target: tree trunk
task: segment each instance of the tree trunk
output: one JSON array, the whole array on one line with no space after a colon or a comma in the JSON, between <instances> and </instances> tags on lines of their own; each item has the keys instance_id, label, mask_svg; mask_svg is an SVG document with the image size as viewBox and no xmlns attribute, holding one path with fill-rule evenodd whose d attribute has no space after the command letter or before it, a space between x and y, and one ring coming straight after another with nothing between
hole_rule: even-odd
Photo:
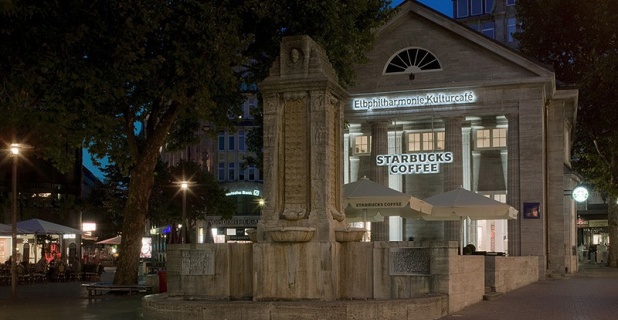
<instances>
[{"instance_id":1,"label":"tree trunk","mask_svg":"<svg viewBox=\"0 0 618 320\"><path fill-rule=\"evenodd\" d=\"M614 268L618 268L618 203L617 205L618 198L615 196L609 196L608 199L608 231L609 235L608 258L608 266Z\"/></svg>"},{"instance_id":2,"label":"tree trunk","mask_svg":"<svg viewBox=\"0 0 618 320\"><path fill-rule=\"evenodd\" d=\"M124 212L122 239L120 246L119 259L116 272L114 279L114 284L130 285L138 283L139 259L145 227L145 223L148 207L148 202L151 191L154 184L154 165L149 165L149 161L145 161L134 168L131 172L128 197Z\"/></svg>"}]
</instances>

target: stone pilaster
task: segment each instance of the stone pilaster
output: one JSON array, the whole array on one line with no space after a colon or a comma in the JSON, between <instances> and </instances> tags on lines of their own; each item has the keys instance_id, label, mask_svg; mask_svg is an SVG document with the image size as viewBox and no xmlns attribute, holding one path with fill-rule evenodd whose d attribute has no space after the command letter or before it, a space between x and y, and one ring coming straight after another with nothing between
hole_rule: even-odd
<instances>
[{"instance_id":1,"label":"stone pilaster","mask_svg":"<svg viewBox=\"0 0 618 320\"><path fill-rule=\"evenodd\" d=\"M444 193L463 186L462 130L462 124L465 119L463 116L444 118L445 128L445 150L452 152L454 161L448 164L444 164ZM448 241L460 241L461 233L461 221L444 221L444 239Z\"/></svg>"},{"instance_id":2,"label":"stone pilaster","mask_svg":"<svg viewBox=\"0 0 618 320\"><path fill-rule=\"evenodd\" d=\"M508 157L507 168L507 203L513 207L521 211L520 201L519 168L519 114L507 114L506 117L508 121L507 146ZM508 220L508 251L509 255L517 256L521 255L521 212L519 212L518 220Z\"/></svg>"},{"instance_id":3,"label":"stone pilaster","mask_svg":"<svg viewBox=\"0 0 618 320\"><path fill-rule=\"evenodd\" d=\"M388 187L389 180L387 168L386 166L376 166L374 163L377 155L381 155L388 154L388 128L391 121L383 120L381 121L377 121L371 122L371 156L372 166L371 164L372 175L370 179L375 182ZM383 222L377 222L371 223L371 241L389 241L389 221L387 217Z\"/></svg>"}]
</instances>

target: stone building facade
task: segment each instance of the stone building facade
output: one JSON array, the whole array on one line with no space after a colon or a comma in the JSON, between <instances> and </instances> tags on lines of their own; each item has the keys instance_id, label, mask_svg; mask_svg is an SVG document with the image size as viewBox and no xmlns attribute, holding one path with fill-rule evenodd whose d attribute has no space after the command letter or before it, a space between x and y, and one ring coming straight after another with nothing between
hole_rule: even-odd
<instances>
[{"instance_id":1,"label":"stone building facade","mask_svg":"<svg viewBox=\"0 0 618 320\"><path fill-rule=\"evenodd\" d=\"M375 48L368 52L369 63L358 67L356 85L348 89L351 96L345 110L346 129L344 141L344 182L349 183L365 176L375 181L422 199L460 187L468 189L507 203L519 210L519 219L510 221L465 221L466 241L483 247L483 251L505 252L509 255L538 256L541 277L544 272L562 274L576 270L575 204L565 192L577 183L563 173L570 165L571 148L576 116L578 90L557 87L554 73L545 67L527 59L508 47L491 40L463 25L415 2L404 2L395 17L376 32ZM462 228L460 221L432 222L391 218L382 223L373 223L372 230L374 240L442 239L459 241ZM377 155L409 155L407 163L377 163ZM426 156L450 151L454 159L448 164ZM540 214L534 217L528 216L535 207ZM418 166L420 162L431 165Z\"/></svg>"}]
</instances>

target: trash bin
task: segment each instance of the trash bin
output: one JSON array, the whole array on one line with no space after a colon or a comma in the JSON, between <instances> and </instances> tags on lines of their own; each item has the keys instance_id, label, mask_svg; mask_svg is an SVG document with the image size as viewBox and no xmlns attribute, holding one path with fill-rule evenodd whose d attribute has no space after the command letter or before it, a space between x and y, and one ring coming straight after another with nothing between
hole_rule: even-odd
<instances>
[{"instance_id":1,"label":"trash bin","mask_svg":"<svg viewBox=\"0 0 618 320\"><path fill-rule=\"evenodd\" d=\"M159 286L159 293L163 293L167 291L167 272L164 270L160 270L159 272L158 270Z\"/></svg>"}]
</instances>

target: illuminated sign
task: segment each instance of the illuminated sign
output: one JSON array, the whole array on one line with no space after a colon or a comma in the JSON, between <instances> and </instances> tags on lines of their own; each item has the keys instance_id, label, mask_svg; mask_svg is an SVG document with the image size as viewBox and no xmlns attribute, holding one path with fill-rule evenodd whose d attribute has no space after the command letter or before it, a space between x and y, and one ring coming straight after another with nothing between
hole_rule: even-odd
<instances>
[{"instance_id":1,"label":"illuminated sign","mask_svg":"<svg viewBox=\"0 0 618 320\"><path fill-rule=\"evenodd\" d=\"M233 191L226 193L226 196L246 195L255 196L260 196L260 190L256 189L252 190L241 190Z\"/></svg>"},{"instance_id":2,"label":"illuminated sign","mask_svg":"<svg viewBox=\"0 0 618 320\"><path fill-rule=\"evenodd\" d=\"M151 258L152 256L152 239L149 237L142 237L142 244L140 252L140 258Z\"/></svg>"},{"instance_id":3,"label":"illuminated sign","mask_svg":"<svg viewBox=\"0 0 618 320\"><path fill-rule=\"evenodd\" d=\"M463 91L450 93L444 92L431 92L423 94L407 94L360 97L352 99L352 110L367 110L392 108L413 107L435 105L441 105L464 104L476 102L476 94L472 91Z\"/></svg>"},{"instance_id":4,"label":"illuminated sign","mask_svg":"<svg viewBox=\"0 0 618 320\"><path fill-rule=\"evenodd\" d=\"M572 192L572 196L575 201L579 202L583 202L587 200L589 196L589 192L588 191L585 187L579 186L575 188L574 188Z\"/></svg>"},{"instance_id":5,"label":"illuminated sign","mask_svg":"<svg viewBox=\"0 0 618 320\"><path fill-rule=\"evenodd\" d=\"M417 153L403 154L381 155L376 156L376 165L381 166L388 166L389 170L389 174L393 175L400 174L423 174L440 173L440 163L453 163L453 156L452 152L433 152L431 153Z\"/></svg>"}]
</instances>

